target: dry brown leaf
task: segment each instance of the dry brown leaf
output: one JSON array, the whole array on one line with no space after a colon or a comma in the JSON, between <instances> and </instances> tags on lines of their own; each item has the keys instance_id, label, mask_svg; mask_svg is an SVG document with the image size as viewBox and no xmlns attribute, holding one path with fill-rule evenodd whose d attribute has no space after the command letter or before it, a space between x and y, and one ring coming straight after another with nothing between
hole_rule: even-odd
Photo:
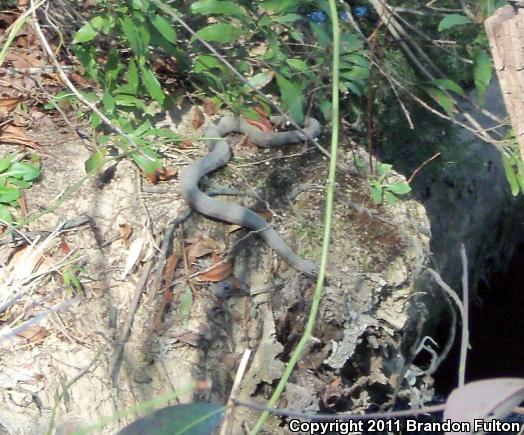
<instances>
[{"instance_id":1,"label":"dry brown leaf","mask_svg":"<svg viewBox=\"0 0 524 435\"><path fill-rule=\"evenodd\" d=\"M5 13L0 13L0 23L4 23L7 25L0 24L0 28L4 29L11 25L17 18L17 15L13 14Z\"/></svg>"},{"instance_id":2,"label":"dry brown leaf","mask_svg":"<svg viewBox=\"0 0 524 435\"><path fill-rule=\"evenodd\" d=\"M193 144L191 140L187 139L180 143L180 148L185 149L192 148L193 146Z\"/></svg>"},{"instance_id":3,"label":"dry brown leaf","mask_svg":"<svg viewBox=\"0 0 524 435\"><path fill-rule=\"evenodd\" d=\"M156 184L158 183L159 177L157 173L153 173L155 174L146 174L145 173L146 177L150 183L155 185Z\"/></svg>"},{"instance_id":4,"label":"dry brown leaf","mask_svg":"<svg viewBox=\"0 0 524 435\"><path fill-rule=\"evenodd\" d=\"M16 278L22 280L38 270L44 258L34 247L28 245L24 246L14 253L10 259L9 263L4 272L5 277L10 277L16 274Z\"/></svg>"},{"instance_id":5,"label":"dry brown leaf","mask_svg":"<svg viewBox=\"0 0 524 435\"><path fill-rule=\"evenodd\" d=\"M194 129L197 129L202 126L205 120L204 114L203 113L200 109L196 108L193 109L192 125Z\"/></svg>"},{"instance_id":6,"label":"dry brown leaf","mask_svg":"<svg viewBox=\"0 0 524 435\"><path fill-rule=\"evenodd\" d=\"M217 250L217 246L216 241L209 237L205 236L198 239L193 243L191 245L187 251L188 257L199 258L212 253L212 252Z\"/></svg>"},{"instance_id":7,"label":"dry brown leaf","mask_svg":"<svg viewBox=\"0 0 524 435\"><path fill-rule=\"evenodd\" d=\"M199 279L204 281L213 282L217 282L221 281L225 279L232 274L233 270L233 264L228 261L221 261L210 268L206 271L199 275Z\"/></svg>"},{"instance_id":8,"label":"dry brown leaf","mask_svg":"<svg viewBox=\"0 0 524 435\"><path fill-rule=\"evenodd\" d=\"M205 114L209 115L207 116L212 116L216 114L216 105L214 101L210 100L207 100L203 106Z\"/></svg>"},{"instance_id":9,"label":"dry brown leaf","mask_svg":"<svg viewBox=\"0 0 524 435\"><path fill-rule=\"evenodd\" d=\"M44 148L39 144L28 137L20 127L10 124L3 126L0 130L0 142L2 142L26 146L41 152L45 152Z\"/></svg>"},{"instance_id":10,"label":"dry brown leaf","mask_svg":"<svg viewBox=\"0 0 524 435\"><path fill-rule=\"evenodd\" d=\"M49 331L45 328L38 325L28 327L28 328L17 334L17 336L24 338L29 341L33 343L39 342L43 340L50 335Z\"/></svg>"},{"instance_id":11,"label":"dry brown leaf","mask_svg":"<svg viewBox=\"0 0 524 435\"><path fill-rule=\"evenodd\" d=\"M8 112L14 109L21 99L17 98L0 98L0 107L4 109Z\"/></svg>"},{"instance_id":12,"label":"dry brown leaf","mask_svg":"<svg viewBox=\"0 0 524 435\"><path fill-rule=\"evenodd\" d=\"M177 169L172 167L164 167L157 171L158 176L161 181L164 181L169 180L173 178L174 178L177 173Z\"/></svg>"},{"instance_id":13,"label":"dry brown leaf","mask_svg":"<svg viewBox=\"0 0 524 435\"><path fill-rule=\"evenodd\" d=\"M120 235L123 240L125 246L127 247L129 244L129 239L133 232L133 230L130 224L126 223L119 225L119 229Z\"/></svg>"},{"instance_id":14,"label":"dry brown leaf","mask_svg":"<svg viewBox=\"0 0 524 435\"><path fill-rule=\"evenodd\" d=\"M68 244L65 240L62 239L60 245L60 250L63 255L65 255L69 254L70 250L70 248Z\"/></svg>"},{"instance_id":15,"label":"dry brown leaf","mask_svg":"<svg viewBox=\"0 0 524 435\"><path fill-rule=\"evenodd\" d=\"M257 113L261 115L262 118L268 118L269 115L262 106L258 106L253 109L257 112Z\"/></svg>"},{"instance_id":16,"label":"dry brown leaf","mask_svg":"<svg viewBox=\"0 0 524 435\"><path fill-rule=\"evenodd\" d=\"M273 126L269 120L265 118L262 118L258 120L246 119L247 122L252 125L256 127L260 130L264 132L270 132L273 130Z\"/></svg>"}]
</instances>

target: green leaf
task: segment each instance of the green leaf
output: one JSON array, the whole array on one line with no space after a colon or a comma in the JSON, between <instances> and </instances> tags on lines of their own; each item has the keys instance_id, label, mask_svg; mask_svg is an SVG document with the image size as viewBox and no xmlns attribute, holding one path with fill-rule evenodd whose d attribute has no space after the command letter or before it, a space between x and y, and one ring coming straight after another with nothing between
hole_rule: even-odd
<instances>
[{"instance_id":1,"label":"green leaf","mask_svg":"<svg viewBox=\"0 0 524 435\"><path fill-rule=\"evenodd\" d=\"M203 28L195 34L204 40L209 42L228 43L235 41L239 38L241 32L239 28L229 24L220 23L216 23Z\"/></svg>"},{"instance_id":2,"label":"green leaf","mask_svg":"<svg viewBox=\"0 0 524 435\"><path fill-rule=\"evenodd\" d=\"M148 175L154 175L162 166L160 159L157 155L152 149L143 147L139 152L135 152L131 153L131 157L140 168Z\"/></svg>"},{"instance_id":3,"label":"green leaf","mask_svg":"<svg viewBox=\"0 0 524 435\"><path fill-rule=\"evenodd\" d=\"M377 175L380 177L384 177L392 168L393 166L390 164L381 163L377 163L376 168Z\"/></svg>"},{"instance_id":4,"label":"green leaf","mask_svg":"<svg viewBox=\"0 0 524 435\"><path fill-rule=\"evenodd\" d=\"M15 162L10 166L9 170L0 174L0 177L12 177L21 179L27 181L31 181L37 178L40 174L40 169L31 164L26 162Z\"/></svg>"},{"instance_id":5,"label":"green leaf","mask_svg":"<svg viewBox=\"0 0 524 435\"><path fill-rule=\"evenodd\" d=\"M215 68L221 69L222 65L220 61L216 57L209 55L202 55L198 56L195 62L194 68L193 68L196 73L200 73L207 70Z\"/></svg>"},{"instance_id":6,"label":"green leaf","mask_svg":"<svg viewBox=\"0 0 524 435\"><path fill-rule=\"evenodd\" d=\"M457 94L461 96L465 96L465 94L462 88L455 82L451 80L447 79L436 79L431 82L436 85L438 85L437 86L456 93Z\"/></svg>"},{"instance_id":7,"label":"green leaf","mask_svg":"<svg viewBox=\"0 0 524 435\"><path fill-rule=\"evenodd\" d=\"M94 152L84 163L85 171L88 174L98 170L104 163L106 154L108 150L104 149L100 150Z\"/></svg>"},{"instance_id":8,"label":"green leaf","mask_svg":"<svg viewBox=\"0 0 524 435\"><path fill-rule=\"evenodd\" d=\"M177 37L174 25L167 20L163 17L155 14L156 15L149 15L149 19L151 23L162 36L169 42L176 45L176 39Z\"/></svg>"},{"instance_id":9,"label":"green leaf","mask_svg":"<svg viewBox=\"0 0 524 435\"><path fill-rule=\"evenodd\" d=\"M21 195L21 191L17 188L2 186L0 186L0 203L9 204L10 204L17 200Z\"/></svg>"},{"instance_id":10,"label":"green leaf","mask_svg":"<svg viewBox=\"0 0 524 435\"><path fill-rule=\"evenodd\" d=\"M300 59L287 59L286 61L288 65L289 65L295 69L304 72L309 71L310 69L307 63Z\"/></svg>"},{"instance_id":11,"label":"green leaf","mask_svg":"<svg viewBox=\"0 0 524 435\"><path fill-rule=\"evenodd\" d=\"M398 200L396 196L394 194L387 190L385 190L384 193L384 199L387 203L391 205L395 204Z\"/></svg>"},{"instance_id":12,"label":"green leaf","mask_svg":"<svg viewBox=\"0 0 524 435\"><path fill-rule=\"evenodd\" d=\"M491 80L492 74L492 64L490 56L485 51L481 49L477 49L474 53L473 60L474 64L474 68L473 72L474 76L474 80L480 104L482 105L486 91Z\"/></svg>"},{"instance_id":13,"label":"green leaf","mask_svg":"<svg viewBox=\"0 0 524 435\"><path fill-rule=\"evenodd\" d=\"M456 110L455 105L452 99L442 91L438 89L430 87L426 87L425 90L444 110L450 118L454 118L454 113Z\"/></svg>"},{"instance_id":14,"label":"green leaf","mask_svg":"<svg viewBox=\"0 0 524 435\"><path fill-rule=\"evenodd\" d=\"M369 76L369 69L360 67L359 66L355 66L349 71L340 71L339 73L340 77L347 79L351 81L360 80L364 80L368 78Z\"/></svg>"},{"instance_id":15,"label":"green leaf","mask_svg":"<svg viewBox=\"0 0 524 435\"><path fill-rule=\"evenodd\" d=\"M131 95L127 95L123 94L122 95L116 94L115 97L115 103L117 106L124 107L134 107L145 111L146 107L145 103L141 100ZM116 91L114 92L118 91L118 87Z\"/></svg>"},{"instance_id":16,"label":"green leaf","mask_svg":"<svg viewBox=\"0 0 524 435\"><path fill-rule=\"evenodd\" d=\"M518 180L511 162L512 159L504 155L503 154L502 159L503 166L507 180L510 186L511 192L513 196L517 196L519 194L520 188Z\"/></svg>"},{"instance_id":17,"label":"green leaf","mask_svg":"<svg viewBox=\"0 0 524 435\"><path fill-rule=\"evenodd\" d=\"M276 77L278 86L280 90L283 104L285 108L289 111L291 115L298 124L302 124L304 118L303 107L304 96L303 95L303 84L298 81L292 82L288 80L279 73Z\"/></svg>"},{"instance_id":18,"label":"green leaf","mask_svg":"<svg viewBox=\"0 0 524 435\"><path fill-rule=\"evenodd\" d=\"M149 133L151 135L153 135L159 137L170 139L177 141L182 141L182 137L177 133L169 128L162 128L158 129L151 129Z\"/></svg>"},{"instance_id":19,"label":"green leaf","mask_svg":"<svg viewBox=\"0 0 524 435\"><path fill-rule=\"evenodd\" d=\"M205 435L212 434L216 428L222 421L224 410L222 406L210 403L195 403L186 404L166 407L153 412L149 415L139 419L127 426L117 433L117 435L161 435L184 434Z\"/></svg>"},{"instance_id":20,"label":"green leaf","mask_svg":"<svg viewBox=\"0 0 524 435\"><path fill-rule=\"evenodd\" d=\"M332 108L332 104L331 101L327 100L323 100L320 105L320 109L325 119L330 119L331 115Z\"/></svg>"},{"instance_id":21,"label":"green leaf","mask_svg":"<svg viewBox=\"0 0 524 435\"><path fill-rule=\"evenodd\" d=\"M362 39L351 33L344 32L341 36L341 44L340 42L341 54L342 56L348 53L363 49L364 43Z\"/></svg>"},{"instance_id":22,"label":"green leaf","mask_svg":"<svg viewBox=\"0 0 524 435\"><path fill-rule=\"evenodd\" d=\"M14 220L12 215L7 207L7 206L0 204L0 221L2 221L2 223L7 223L9 224L13 222L13 220Z\"/></svg>"},{"instance_id":23,"label":"green leaf","mask_svg":"<svg viewBox=\"0 0 524 435\"><path fill-rule=\"evenodd\" d=\"M384 187L389 191L397 195L403 195L408 193L412 190L408 183L404 182L400 182L398 183L394 183L385 185Z\"/></svg>"},{"instance_id":24,"label":"green leaf","mask_svg":"<svg viewBox=\"0 0 524 435\"><path fill-rule=\"evenodd\" d=\"M198 1L191 4L191 11L196 14L206 15L215 14L223 14L235 16L240 17L244 17L245 15L244 11L240 8L237 2L230 1L208 0L201 0L203 1Z\"/></svg>"},{"instance_id":25,"label":"green leaf","mask_svg":"<svg viewBox=\"0 0 524 435\"><path fill-rule=\"evenodd\" d=\"M239 111L241 116L248 119L256 120L260 119L260 114L252 108L248 107L241 106Z\"/></svg>"},{"instance_id":26,"label":"green leaf","mask_svg":"<svg viewBox=\"0 0 524 435\"><path fill-rule=\"evenodd\" d=\"M374 180L370 182L371 196L371 198L374 204L381 204L383 200L382 193L382 187L378 181Z\"/></svg>"},{"instance_id":27,"label":"green leaf","mask_svg":"<svg viewBox=\"0 0 524 435\"><path fill-rule=\"evenodd\" d=\"M303 0L266 0L261 2L260 6L265 10L279 15L289 10L297 9L301 4Z\"/></svg>"},{"instance_id":28,"label":"green leaf","mask_svg":"<svg viewBox=\"0 0 524 435\"><path fill-rule=\"evenodd\" d=\"M0 159L0 173L1 173L7 170L15 160L16 158L16 154L12 154L10 155L9 155Z\"/></svg>"},{"instance_id":29,"label":"green leaf","mask_svg":"<svg viewBox=\"0 0 524 435\"><path fill-rule=\"evenodd\" d=\"M150 40L150 35L147 29L140 23L136 20L132 20L130 17L126 16L120 19L121 28L126 38L135 54L140 57L145 56L148 52L148 47Z\"/></svg>"},{"instance_id":30,"label":"green leaf","mask_svg":"<svg viewBox=\"0 0 524 435\"><path fill-rule=\"evenodd\" d=\"M440 22L438 27L438 31L446 30L454 27L472 23L470 18L464 15L458 14L451 14L445 16Z\"/></svg>"},{"instance_id":31,"label":"green leaf","mask_svg":"<svg viewBox=\"0 0 524 435\"><path fill-rule=\"evenodd\" d=\"M145 87L151 97L161 104L163 104L165 97L160 84L158 80L150 69L140 64L140 68L142 75L142 80Z\"/></svg>"},{"instance_id":32,"label":"green leaf","mask_svg":"<svg viewBox=\"0 0 524 435\"><path fill-rule=\"evenodd\" d=\"M104 23L104 18L100 16L95 16L87 23L78 30L75 35L73 40L73 44L81 43L90 41L96 37L100 31Z\"/></svg>"},{"instance_id":33,"label":"green leaf","mask_svg":"<svg viewBox=\"0 0 524 435\"><path fill-rule=\"evenodd\" d=\"M304 17L297 14L290 13L292 14L287 14L273 18L272 21L277 23L284 24L290 23L303 19L303 18Z\"/></svg>"},{"instance_id":34,"label":"green leaf","mask_svg":"<svg viewBox=\"0 0 524 435\"><path fill-rule=\"evenodd\" d=\"M266 71L259 73L249 79L249 83L253 85L257 89L261 89L271 82L275 75L272 71ZM246 85L242 86L242 91L247 92L251 92L252 88Z\"/></svg>"}]
</instances>

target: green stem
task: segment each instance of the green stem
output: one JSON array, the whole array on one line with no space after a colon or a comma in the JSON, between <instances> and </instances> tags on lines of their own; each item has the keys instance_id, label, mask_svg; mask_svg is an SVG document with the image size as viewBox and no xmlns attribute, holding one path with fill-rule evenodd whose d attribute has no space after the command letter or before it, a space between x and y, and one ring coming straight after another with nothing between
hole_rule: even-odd
<instances>
[{"instance_id":1,"label":"green stem","mask_svg":"<svg viewBox=\"0 0 524 435\"><path fill-rule=\"evenodd\" d=\"M324 232L320 270L311 307L309 316L304 333L294 351L283 375L278 384L267 405L270 408L275 406L281 395L294 368L300 358L312 335L320 304L329 252L334 194L339 128L339 67L340 43L339 26L335 0L328 0L331 14L333 38L332 105L332 129L329 173L327 182ZM264 411L251 431L251 435L256 435L262 428L269 415L268 411Z\"/></svg>"}]
</instances>

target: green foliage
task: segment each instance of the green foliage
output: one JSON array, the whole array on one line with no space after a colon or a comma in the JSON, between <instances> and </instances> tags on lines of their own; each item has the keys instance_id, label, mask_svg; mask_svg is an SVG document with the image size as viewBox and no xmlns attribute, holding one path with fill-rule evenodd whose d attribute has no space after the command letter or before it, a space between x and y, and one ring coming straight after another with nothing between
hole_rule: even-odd
<instances>
[{"instance_id":1,"label":"green foliage","mask_svg":"<svg viewBox=\"0 0 524 435\"><path fill-rule=\"evenodd\" d=\"M139 435L147 433L151 435L192 434L211 434L222 421L224 408L221 406L210 403L199 403L192 403L166 407L158 410L145 417L139 419L119 431L117 435Z\"/></svg>"},{"instance_id":2,"label":"green foliage","mask_svg":"<svg viewBox=\"0 0 524 435\"><path fill-rule=\"evenodd\" d=\"M465 15L455 14L451 14L445 16L440 22L438 28L439 32L467 24L471 24L471 19Z\"/></svg>"},{"instance_id":3,"label":"green foliage","mask_svg":"<svg viewBox=\"0 0 524 435\"><path fill-rule=\"evenodd\" d=\"M394 204L397 200L397 196L405 195L411 191L411 188L407 182L400 182L388 183L387 180L389 174L393 166L389 164L378 163L376 169L376 176L369 181L372 201L376 204L381 204L384 200L389 204Z\"/></svg>"},{"instance_id":4,"label":"green foliage","mask_svg":"<svg viewBox=\"0 0 524 435\"><path fill-rule=\"evenodd\" d=\"M505 174L513 196L517 196L520 193L524 194L524 164L520 154L520 148L514 136L509 138L512 145L505 150L502 154L502 161Z\"/></svg>"},{"instance_id":5,"label":"green foliage","mask_svg":"<svg viewBox=\"0 0 524 435\"><path fill-rule=\"evenodd\" d=\"M0 219L2 222L11 223L15 221L9 207L17 207L17 200L21 197L23 190L31 186L33 181L37 179L40 175L40 170L35 164L27 162L20 161L20 155L16 154L10 154L0 159Z\"/></svg>"},{"instance_id":6,"label":"green foliage","mask_svg":"<svg viewBox=\"0 0 524 435\"><path fill-rule=\"evenodd\" d=\"M81 273L85 273L85 269L81 266L76 263L72 263L65 267L62 273L62 277L64 285L67 289L74 293L78 293L83 292L83 287L80 281L79 276Z\"/></svg>"}]
</instances>

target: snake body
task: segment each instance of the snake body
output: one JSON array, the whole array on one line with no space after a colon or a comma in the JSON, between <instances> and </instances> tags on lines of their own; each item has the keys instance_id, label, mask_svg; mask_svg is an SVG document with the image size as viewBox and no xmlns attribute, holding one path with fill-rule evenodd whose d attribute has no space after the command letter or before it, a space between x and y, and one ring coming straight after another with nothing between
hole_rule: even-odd
<instances>
[{"instance_id":1,"label":"snake body","mask_svg":"<svg viewBox=\"0 0 524 435\"><path fill-rule=\"evenodd\" d=\"M282 132L262 132L241 118L235 117L223 117L217 125L211 122L205 124L203 130L204 136L208 138L207 145L210 153L187 166L180 175L182 195L191 208L208 217L242 226L257 233L273 249L293 268L310 276L318 276L318 267L315 263L298 257L286 243L277 231L263 218L258 214L247 208L233 203L220 201L209 196L199 188L199 182L203 177L227 164L231 158L232 154L229 146L223 137L231 132L238 132L247 135L251 142L260 147L271 147L298 143L305 140L304 134L298 130ZM320 136L321 128L320 124L315 118L306 118L303 129L312 137ZM270 118L273 124L279 124L283 118L275 116Z\"/></svg>"}]
</instances>

